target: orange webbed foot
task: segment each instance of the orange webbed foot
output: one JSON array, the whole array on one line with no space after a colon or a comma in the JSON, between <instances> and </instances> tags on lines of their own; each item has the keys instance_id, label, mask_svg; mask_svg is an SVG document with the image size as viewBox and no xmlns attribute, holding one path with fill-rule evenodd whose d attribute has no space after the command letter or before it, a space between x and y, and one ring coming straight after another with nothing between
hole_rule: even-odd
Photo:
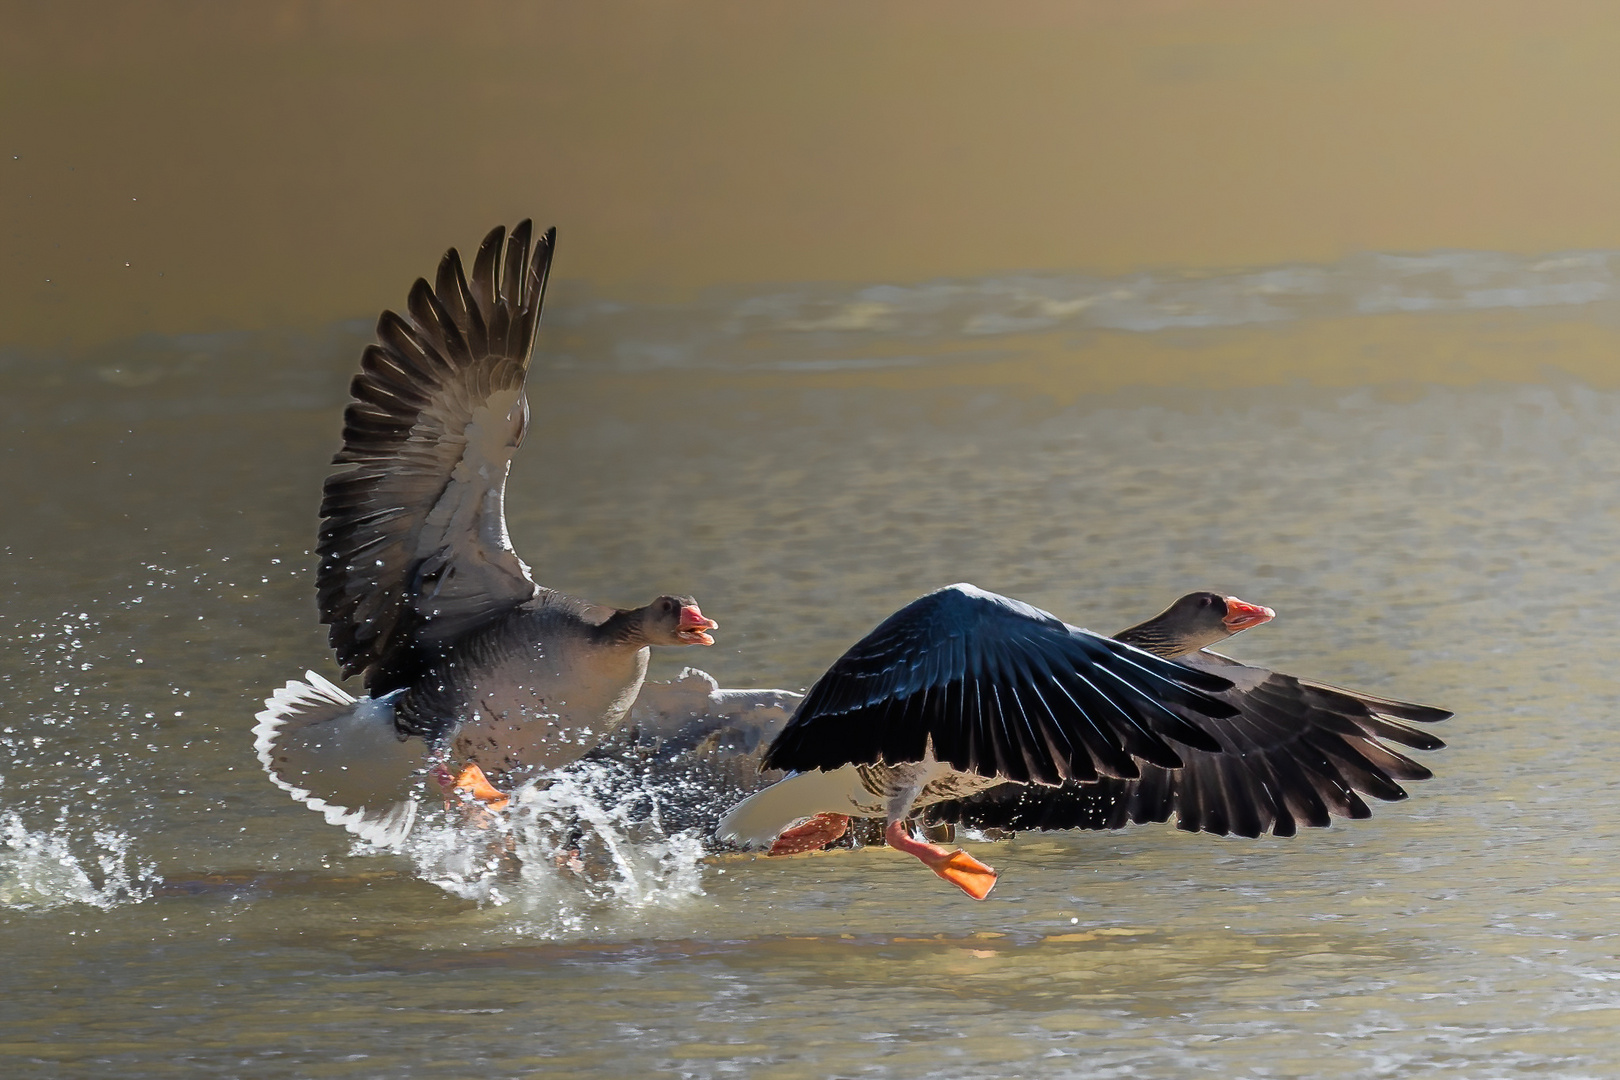
<instances>
[{"instance_id":1,"label":"orange webbed foot","mask_svg":"<svg viewBox=\"0 0 1620 1080\"><path fill-rule=\"evenodd\" d=\"M892 820L885 831L885 839L891 847L917 858L942 878L955 885L972 898L982 900L986 898L996 882L998 875L994 869L980 862L961 849L951 850L919 840L911 835L910 828L903 820Z\"/></svg>"},{"instance_id":2,"label":"orange webbed foot","mask_svg":"<svg viewBox=\"0 0 1620 1080\"><path fill-rule=\"evenodd\" d=\"M482 803L491 810L503 810L510 804L510 796L493 787L480 767L475 764L468 764L455 779L454 790Z\"/></svg>"},{"instance_id":3,"label":"orange webbed foot","mask_svg":"<svg viewBox=\"0 0 1620 1080\"><path fill-rule=\"evenodd\" d=\"M999 875L997 871L976 859L963 850L957 848L937 864L931 864L931 868L937 875L955 885L975 900L984 900L996 884Z\"/></svg>"},{"instance_id":4,"label":"orange webbed foot","mask_svg":"<svg viewBox=\"0 0 1620 1080\"><path fill-rule=\"evenodd\" d=\"M492 785L480 767L475 764L466 765L459 773L453 775L445 765L437 764L430 771L431 776L441 789L447 811L460 804L467 812L467 819L478 826L487 828L495 822L488 812L504 810L510 803L510 796Z\"/></svg>"},{"instance_id":5,"label":"orange webbed foot","mask_svg":"<svg viewBox=\"0 0 1620 1080\"><path fill-rule=\"evenodd\" d=\"M789 828L779 835L767 853L768 857L792 855L821 849L846 834L850 820L848 816L834 813L823 813L810 818L802 824Z\"/></svg>"}]
</instances>

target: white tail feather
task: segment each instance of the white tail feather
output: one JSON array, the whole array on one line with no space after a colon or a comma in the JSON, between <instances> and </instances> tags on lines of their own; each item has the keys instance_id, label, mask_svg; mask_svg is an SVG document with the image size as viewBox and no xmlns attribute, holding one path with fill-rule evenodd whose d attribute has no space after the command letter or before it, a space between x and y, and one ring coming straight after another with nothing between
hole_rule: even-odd
<instances>
[{"instance_id":1,"label":"white tail feather","mask_svg":"<svg viewBox=\"0 0 1620 1080\"><path fill-rule=\"evenodd\" d=\"M416 777L426 760L428 748L423 739L401 737L393 721L393 696L357 699L315 672L306 672L307 682L291 681L274 692L256 718L255 751L273 782L310 808L321 812L329 823L340 825L369 842L382 847L399 847L412 827L418 806L411 794Z\"/></svg>"},{"instance_id":2,"label":"white tail feather","mask_svg":"<svg viewBox=\"0 0 1620 1080\"><path fill-rule=\"evenodd\" d=\"M739 802L721 819L715 831L718 839L745 847L765 847L796 821L822 813L859 814L862 800L871 801L855 765L828 771L812 771L792 775Z\"/></svg>"}]
</instances>

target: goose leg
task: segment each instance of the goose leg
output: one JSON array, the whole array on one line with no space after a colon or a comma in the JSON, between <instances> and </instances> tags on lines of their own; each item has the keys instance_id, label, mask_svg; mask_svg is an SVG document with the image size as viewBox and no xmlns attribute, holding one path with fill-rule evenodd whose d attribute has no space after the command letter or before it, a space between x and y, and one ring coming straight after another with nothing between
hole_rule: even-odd
<instances>
[{"instance_id":1,"label":"goose leg","mask_svg":"<svg viewBox=\"0 0 1620 1080\"><path fill-rule=\"evenodd\" d=\"M488 780L481 768L475 764L467 764L459 774L452 775L448 767L441 763L433 766L432 775L444 794L448 808L455 799L470 799L481 803L489 809L497 811L505 809L510 804L510 796L495 788Z\"/></svg>"},{"instance_id":2,"label":"goose leg","mask_svg":"<svg viewBox=\"0 0 1620 1080\"><path fill-rule=\"evenodd\" d=\"M885 832L885 839L889 846L918 858L938 876L952 883L976 900L984 900L996 883L998 872L974 858L961 848L951 850L913 838L907 821L898 820L890 822Z\"/></svg>"}]
</instances>

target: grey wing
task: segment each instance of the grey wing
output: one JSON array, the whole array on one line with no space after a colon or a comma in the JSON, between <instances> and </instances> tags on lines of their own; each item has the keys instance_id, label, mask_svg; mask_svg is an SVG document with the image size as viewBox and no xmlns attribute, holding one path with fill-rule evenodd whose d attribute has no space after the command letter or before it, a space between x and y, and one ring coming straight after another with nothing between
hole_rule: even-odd
<instances>
[{"instance_id":1,"label":"grey wing","mask_svg":"<svg viewBox=\"0 0 1620 1080\"><path fill-rule=\"evenodd\" d=\"M1224 753L1182 749L1183 767L1175 770L1144 763L1137 779L1100 778L1095 782L1043 789L1004 785L972 797L931 807L931 820L1005 829L1116 829L1132 823L1167 821L1174 814L1179 828L1223 835L1292 835L1300 825L1324 828L1334 816L1363 819L1371 814L1362 794L1390 802L1407 797L1399 782L1428 779L1430 770L1385 743L1421 750L1440 749L1444 742L1408 722L1438 722L1452 715L1445 710L1363 694L1240 663L1207 651L1176 661L1188 667L1223 675L1234 683L1233 689L1211 695L1237 706L1236 715L1202 721L1224 746Z\"/></svg>"},{"instance_id":2,"label":"grey wing","mask_svg":"<svg viewBox=\"0 0 1620 1080\"><path fill-rule=\"evenodd\" d=\"M433 285L419 278L410 292L405 317L386 310L378 321L378 343L366 348L345 415L344 443L333 464L350 466L326 479L319 540L318 603L345 676L372 670L407 635L420 644L444 641L528 600L537 592L527 567L511 548L504 515L504 489L509 465L529 419L524 384L555 242L554 228L531 246L531 223L525 220L508 236L502 227L489 232L479 248L469 282L455 248L443 256Z\"/></svg>"},{"instance_id":3,"label":"grey wing","mask_svg":"<svg viewBox=\"0 0 1620 1080\"><path fill-rule=\"evenodd\" d=\"M644 682L630 713L628 726L637 744L651 750L659 761L689 754L738 760L750 775L758 774L760 758L804 695L792 691L776 689L723 690L709 673L687 667L674 682Z\"/></svg>"}]
</instances>

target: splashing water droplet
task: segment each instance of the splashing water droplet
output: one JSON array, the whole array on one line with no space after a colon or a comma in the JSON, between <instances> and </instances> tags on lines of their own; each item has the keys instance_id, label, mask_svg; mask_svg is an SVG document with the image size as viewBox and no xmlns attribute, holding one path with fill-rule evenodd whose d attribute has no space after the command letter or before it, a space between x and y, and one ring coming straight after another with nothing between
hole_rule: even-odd
<instances>
[{"instance_id":1,"label":"splashing water droplet","mask_svg":"<svg viewBox=\"0 0 1620 1080\"><path fill-rule=\"evenodd\" d=\"M155 866L140 863L134 853L130 836L111 830L96 831L91 838L92 850L88 860L75 853L75 839L63 826L49 831L29 830L14 811L0 816L0 907L22 910L42 910L80 903L104 909L149 899L158 881ZM95 866L94 876L86 867Z\"/></svg>"},{"instance_id":2,"label":"splashing water droplet","mask_svg":"<svg viewBox=\"0 0 1620 1080\"><path fill-rule=\"evenodd\" d=\"M526 931L547 938L573 936L611 915L617 920L636 919L701 898L703 845L697 830L667 830L659 810L665 795L652 784L613 762L579 763L560 774L528 783L514 792L511 810L496 818L454 807L437 821L419 822L406 847L419 875L458 897L508 909L511 915L530 921Z\"/></svg>"}]
</instances>

